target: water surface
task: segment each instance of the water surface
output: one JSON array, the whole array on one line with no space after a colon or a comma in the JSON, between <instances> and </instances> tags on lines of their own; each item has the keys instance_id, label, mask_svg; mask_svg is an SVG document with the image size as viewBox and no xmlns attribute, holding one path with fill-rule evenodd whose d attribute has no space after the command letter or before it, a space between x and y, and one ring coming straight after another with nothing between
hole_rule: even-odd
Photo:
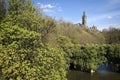
<instances>
[{"instance_id":1,"label":"water surface","mask_svg":"<svg viewBox=\"0 0 120 80\"><path fill-rule=\"evenodd\" d=\"M68 80L120 80L120 73L111 72L107 71L98 71L92 74L84 72L72 70L69 71L67 76Z\"/></svg>"}]
</instances>

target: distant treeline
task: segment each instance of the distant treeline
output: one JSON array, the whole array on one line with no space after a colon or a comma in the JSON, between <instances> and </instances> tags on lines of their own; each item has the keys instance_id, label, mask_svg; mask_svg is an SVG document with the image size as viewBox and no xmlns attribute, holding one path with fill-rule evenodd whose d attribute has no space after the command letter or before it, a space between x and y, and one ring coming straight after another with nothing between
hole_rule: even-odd
<instances>
[{"instance_id":1,"label":"distant treeline","mask_svg":"<svg viewBox=\"0 0 120 80\"><path fill-rule=\"evenodd\" d=\"M116 28L112 27L108 29L104 29L102 32L105 38L105 43L110 44L120 44L120 28Z\"/></svg>"}]
</instances>

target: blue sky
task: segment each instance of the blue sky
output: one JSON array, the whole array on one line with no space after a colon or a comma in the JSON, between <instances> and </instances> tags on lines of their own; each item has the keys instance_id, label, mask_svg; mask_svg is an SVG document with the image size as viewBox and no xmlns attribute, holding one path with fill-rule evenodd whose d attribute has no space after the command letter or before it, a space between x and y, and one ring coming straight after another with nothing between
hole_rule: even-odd
<instances>
[{"instance_id":1,"label":"blue sky","mask_svg":"<svg viewBox=\"0 0 120 80\"><path fill-rule=\"evenodd\" d=\"M58 20L59 19L63 19L70 22L75 23L81 23L81 17L83 13L83 11L85 11L87 16L87 25L90 27L94 25L98 27L97 28L101 30L102 29L110 27L119 27L120 29L120 0L33 0L34 5L38 8L42 10L44 14L48 15Z\"/></svg>"}]
</instances>

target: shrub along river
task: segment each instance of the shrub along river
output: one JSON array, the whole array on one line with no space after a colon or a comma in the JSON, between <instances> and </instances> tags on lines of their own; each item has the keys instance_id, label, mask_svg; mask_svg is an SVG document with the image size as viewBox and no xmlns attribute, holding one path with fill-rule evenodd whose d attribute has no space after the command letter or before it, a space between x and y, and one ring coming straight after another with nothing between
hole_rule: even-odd
<instances>
[{"instance_id":1,"label":"shrub along river","mask_svg":"<svg viewBox=\"0 0 120 80\"><path fill-rule=\"evenodd\" d=\"M83 72L76 70L72 70L68 71L68 75L67 76L68 80L120 80L120 73L114 72L113 70L113 66L111 66L111 65L106 67L106 65L102 64L104 65L100 65L100 66L95 73L91 73Z\"/></svg>"}]
</instances>

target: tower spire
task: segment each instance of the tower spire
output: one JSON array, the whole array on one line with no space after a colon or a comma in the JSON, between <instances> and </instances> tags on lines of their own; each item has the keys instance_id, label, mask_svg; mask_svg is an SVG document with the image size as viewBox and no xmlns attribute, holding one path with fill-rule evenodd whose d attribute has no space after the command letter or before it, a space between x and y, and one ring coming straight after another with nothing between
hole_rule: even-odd
<instances>
[{"instance_id":1,"label":"tower spire","mask_svg":"<svg viewBox=\"0 0 120 80\"><path fill-rule=\"evenodd\" d=\"M85 15L85 10L83 13L84 17Z\"/></svg>"},{"instance_id":2,"label":"tower spire","mask_svg":"<svg viewBox=\"0 0 120 80\"><path fill-rule=\"evenodd\" d=\"M86 26L87 22L86 20L87 18L84 10L82 18L82 25Z\"/></svg>"}]
</instances>

